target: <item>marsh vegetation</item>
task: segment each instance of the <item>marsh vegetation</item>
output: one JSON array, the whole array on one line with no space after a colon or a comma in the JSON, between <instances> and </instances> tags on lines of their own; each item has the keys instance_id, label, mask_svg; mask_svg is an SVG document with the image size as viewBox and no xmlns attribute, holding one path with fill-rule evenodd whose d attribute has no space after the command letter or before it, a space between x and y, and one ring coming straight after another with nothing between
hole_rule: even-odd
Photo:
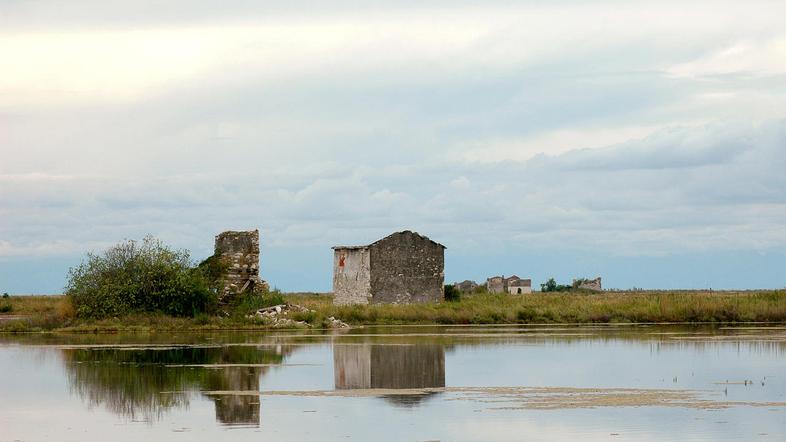
<instances>
[{"instance_id":1,"label":"marsh vegetation","mask_svg":"<svg viewBox=\"0 0 786 442\"><path fill-rule=\"evenodd\" d=\"M786 323L786 290L729 292L707 291L647 291L588 293L582 292L536 293L530 295L482 294L463 295L459 300L449 302L399 305L389 304L340 306L333 305L331 296L323 294L283 294L275 291L263 297L241 297L237 303L213 314L199 314L193 317L178 317L159 312L136 312L117 317L103 318L78 317L67 296L15 296L5 300L15 313L27 319L0 323L0 331L23 331L60 330L65 331L172 330L259 329L268 327L264 322L248 317L248 313L263 306L287 302L300 305L314 311L293 313L292 319L305 322L313 327L322 328L331 316L353 325L438 324L533 324L556 323L732 323L755 322Z\"/></svg>"}]
</instances>

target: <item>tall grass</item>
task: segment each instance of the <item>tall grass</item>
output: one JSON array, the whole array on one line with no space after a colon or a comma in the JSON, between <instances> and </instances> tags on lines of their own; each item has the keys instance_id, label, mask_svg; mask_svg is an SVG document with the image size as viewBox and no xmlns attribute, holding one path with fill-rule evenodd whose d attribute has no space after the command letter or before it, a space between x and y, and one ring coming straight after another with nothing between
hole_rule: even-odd
<instances>
[{"instance_id":1,"label":"tall grass","mask_svg":"<svg viewBox=\"0 0 786 442\"><path fill-rule=\"evenodd\" d=\"M621 322L677 323L716 322L786 322L786 291L723 292L702 292L694 291L660 292L566 293L539 293L530 295L484 294L465 296L460 301L430 304L333 306L329 296L304 296L291 299L324 315L336 317L353 324L484 324L529 323L598 323Z\"/></svg>"},{"instance_id":2,"label":"tall grass","mask_svg":"<svg viewBox=\"0 0 786 442\"><path fill-rule=\"evenodd\" d=\"M650 291L587 293L574 292L538 293L527 295L487 294L465 295L459 301L423 304L393 305L389 304L371 305L336 306L329 295L305 294L281 295L275 291L267 298L242 300L229 315L201 315L196 318L177 318L159 313L143 313L101 320L84 318L76 318L67 298L62 296L29 296L6 299L14 314L29 317L25 322L0 322L0 331L63 330L67 331L176 330L261 329L264 325L245 316L257 308L286 301L307 307L315 311L294 314L293 319L303 320L315 326L322 326L331 315L353 325L441 324L602 323L634 322L639 323L720 323L761 322L786 323L786 290L772 291L717 292L703 291Z\"/></svg>"}]
</instances>

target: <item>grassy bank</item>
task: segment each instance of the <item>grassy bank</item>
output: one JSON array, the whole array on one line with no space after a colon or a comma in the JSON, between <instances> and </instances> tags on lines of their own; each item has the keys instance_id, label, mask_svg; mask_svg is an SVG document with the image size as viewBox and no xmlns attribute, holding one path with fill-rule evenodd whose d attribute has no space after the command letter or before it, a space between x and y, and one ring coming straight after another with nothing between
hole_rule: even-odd
<instances>
[{"instance_id":1,"label":"grassy bank","mask_svg":"<svg viewBox=\"0 0 786 442\"><path fill-rule=\"evenodd\" d=\"M579 293L536 294L520 296L481 294L463 297L460 301L433 304L344 306L334 306L330 297L325 295L297 294L286 295L285 300L313 309L313 313L294 313L289 317L319 328L327 323L327 318L333 316L353 325L421 324L505 324L528 323L593 323L646 322L650 323L751 322L786 323L786 290L770 291L718 292L699 291L609 292L599 294ZM0 331L40 331L53 330L78 332L135 330L139 331L170 330L266 329L266 325L259 320L246 318L245 311L226 313L214 316L201 315L195 318L176 318L160 314L138 314L102 320L85 320L75 318L66 298L61 296L27 296L3 299L0 303L10 305L10 314L26 317L25 319L0 322Z\"/></svg>"},{"instance_id":2,"label":"grassy bank","mask_svg":"<svg viewBox=\"0 0 786 442\"><path fill-rule=\"evenodd\" d=\"M461 301L421 305L333 306L328 296L293 298L293 302L306 306L324 315L337 317L351 324L504 324L527 323L602 323L625 322L689 323L708 322L786 322L786 290L774 291L716 292L683 291L671 292L629 292L537 294L518 296L483 294L463 297Z\"/></svg>"}]
</instances>

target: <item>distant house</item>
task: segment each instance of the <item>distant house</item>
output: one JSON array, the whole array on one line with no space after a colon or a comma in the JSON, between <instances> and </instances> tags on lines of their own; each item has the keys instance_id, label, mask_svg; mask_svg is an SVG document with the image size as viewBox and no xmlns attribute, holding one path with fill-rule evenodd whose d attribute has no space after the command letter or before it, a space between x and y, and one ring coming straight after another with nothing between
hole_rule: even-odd
<instances>
[{"instance_id":1,"label":"distant house","mask_svg":"<svg viewBox=\"0 0 786 442\"><path fill-rule=\"evenodd\" d=\"M505 280L504 276L494 276L487 279L487 291L490 293L501 293L505 292Z\"/></svg>"},{"instance_id":2,"label":"distant house","mask_svg":"<svg viewBox=\"0 0 786 442\"><path fill-rule=\"evenodd\" d=\"M489 293L509 293L513 294L526 293L531 293L531 279L523 279L515 275L506 278L504 276L494 276L487 279L487 288ZM510 287L514 287L513 291Z\"/></svg>"},{"instance_id":3,"label":"distant house","mask_svg":"<svg viewBox=\"0 0 786 442\"><path fill-rule=\"evenodd\" d=\"M454 287L458 290L463 293L472 293L478 288L478 284L475 282L470 280L466 280L462 282L458 282L454 283Z\"/></svg>"},{"instance_id":4,"label":"distant house","mask_svg":"<svg viewBox=\"0 0 786 442\"><path fill-rule=\"evenodd\" d=\"M532 294L532 284L531 279L517 279L509 282L508 281L507 290L509 294Z\"/></svg>"},{"instance_id":5,"label":"distant house","mask_svg":"<svg viewBox=\"0 0 786 442\"><path fill-rule=\"evenodd\" d=\"M444 254L445 246L415 232L409 231L402 231L390 235L371 244L362 246L333 246L334 254L333 281L334 303L339 305L354 304L437 302L444 298Z\"/></svg>"}]
</instances>

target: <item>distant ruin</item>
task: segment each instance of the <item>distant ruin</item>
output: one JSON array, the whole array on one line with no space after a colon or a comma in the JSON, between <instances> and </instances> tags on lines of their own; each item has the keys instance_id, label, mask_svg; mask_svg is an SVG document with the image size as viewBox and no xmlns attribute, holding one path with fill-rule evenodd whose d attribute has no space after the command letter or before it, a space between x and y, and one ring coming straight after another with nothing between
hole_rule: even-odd
<instances>
[{"instance_id":1,"label":"distant ruin","mask_svg":"<svg viewBox=\"0 0 786 442\"><path fill-rule=\"evenodd\" d=\"M598 277L594 279L583 279L585 278L578 279L574 279L572 284L574 288L581 289L597 291L602 291L601 277Z\"/></svg>"},{"instance_id":2,"label":"distant ruin","mask_svg":"<svg viewBox=\"0 0 786 442\"><path fill-rule=\"evenodd\" d=\"M531 279L523 279L515 275L506 278L504 276L494 276L487 279L486 287L489 293L499 293L520 294L527 294L532 292L531 285Z\"/></svg>"},{"instance_id":3,"label":"distant ruin","mask_svg":"<svg viewBox=\"0 0 786 442\"><path fill-rule=\"evenodd\" d=\"M334 254L333 283L334 303L339 305L350 304L437 302L444 298L444 246L414 232L402 231L390 235L371 244L363 246L333 246Z\"/></svg>"},{"instance_id":4,"label":"distant ruin","mask_svg":"<svg viewBox=\"0 0 786 442\"><path fill-rule=\"evenodd\" d=\"M268 287L267 283L259 278L260 263L259 230L252 231L225 231L215 237L215 245L213 258L218 258L222 268L222 274L220 278L222 286L219 292L219 301L224 304L230 302L237 294L254 291L266 291Z\"/></svg>"},{"instance_id":5,"label":"distant ruin","mask_svg":"<svg viewBox=\"0 0 786 442\"><path fill-rule=\"evenodd\" d=\"M532 294L532 284L531 279L524 279L518 278L514 280L509 280L507 286L507 292L514 295L517 294Z\"/></svg>"},{"instance_id":6,"label":"distant ruin","mask_svg":"<svg viewBox=\"0 0 786 442\"><path fill-rule=\"evenodd\" d=\"M471 280L466 280L462 282L457 282L453 284L456 289L462 293L469 294L474 292L478 289L479 285L475 282Z\"/></svg>"}]
</instances>

